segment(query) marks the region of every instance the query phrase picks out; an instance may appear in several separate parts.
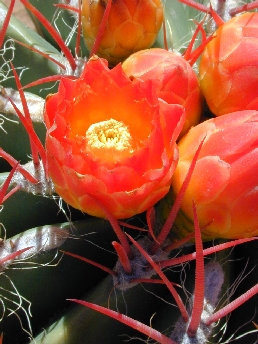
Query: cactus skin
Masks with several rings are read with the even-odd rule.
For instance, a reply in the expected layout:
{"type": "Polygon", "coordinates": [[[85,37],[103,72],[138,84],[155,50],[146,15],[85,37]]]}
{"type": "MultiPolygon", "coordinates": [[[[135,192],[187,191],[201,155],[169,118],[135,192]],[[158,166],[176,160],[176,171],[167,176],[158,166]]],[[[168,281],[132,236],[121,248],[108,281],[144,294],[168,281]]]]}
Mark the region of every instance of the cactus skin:
{"type": "MultiPolygon", "coordinates": [[[[108,252],[110,248],[110,241],[115,239],[114,233],[108,222],[100,219],[90,218],[90,219],[34,228],[26,231],[6,240],[0,251],[1,256],[15,245],[15,251],[20,247],[32,246],[33,248],[25,253],[12,262],[8,262],[9,270],[5,264],[5,276],[11,279],[20,294],[32,303],[31,308],[32,318],[29,319],[34,332],[41,330],[41,326],[58,312],[62,311],[67,305],[66,299],[73,294],[79,296],[92,288],[105,277],[105,273],[93,267],[78,260],[73,260],[66,256],[62,257],[62,253],[57,251],[57,247],[61,250],[73,252],[82,255],[87,251],[87,257],[93,259],[101,252],[98,262],[110,267],[114,265],[116,257],[108,252]],[[22,279],[25,272],[26,274],[26,280],[22,279]],[[19,270],[13,270],[14,266],[19,270]],[[48,283],[42,283],[42,281],[48,281],[48,283]],[[56,232],[56,239],[53,238],[56,232]],[[73,288],[76,283],[77,288],[73,288]]],[[[19,340],[25,341],[28,337],[27,334],[21,331],[20,324],[16,316],[14,315],[7,317],[7,310],[4,318],[0,324],[0,331],[5,332],[5,339],[6,343],[20,343],[19,340]],[[20,339],[16,336],[19,332],[20,339]]],[[[2,275],[1,279],[1,287],[10,291],[10,281],[2,275]]],[[[21,319],[26,329],[27,329],[26,319],[21,309],[16,312],[21,319]]],[[[2,297],[9,297],[8,292],[2,292],[2,297]]]]}
{"type": "MultiPolygon", "coordinates": [[[[68,11],[62,8],[54,8],[54,5],[58,3],[69,4],[72,6],[77,7],[79,2],[76,0],[71,1],[69,0],[62,0],[58,1],[52,0],[47,0],[43,2],[35,0],[29,0],[29,3],[36,7],[50,22],[55,24],[64,40],[69,48],[74,53],[76,49],[76,45],[78,21],[77,13],[73,11],[68,11]]],[[[36,17],[29,12],[36,26],[38,31],[45,39],[48,42],[55,47],[58,48],[57,44],[50,32],[42,25],[36,17]]],[[[80,56],[88,56],[89,52],[87,48],[83,42],[83,36],[80,39],[80,56]]]]}
{"type": "MultiPolygon", "coordinates": [[[[2,288],[11,290],[9,276],[20,294],[32,302],[32,318],[30,319],[33,333],[23,331],[29,328],[21,308],[17,313],[22,317],[24,330],[14,314],[4,319],[0,324],[0,331],[4,333],[2,340],[4,344],[16,344],[35,343],[33,336],[37,343],[44,344],[73,344],[101,342],[119,344],[128,337],[120,337],[121,333],[140,338],[140,334],[125,327],[121,327],[114,321],[87,310],[80,305],[71,306],[66,298],[81,298],[88,288],[92,288],[85,296],[86,301],[106,306],[111,295],[111,305],[115,310],[118,302],[119,311],[148,324],[153,320],[154,329],[159,320],[164,325],[169,314],[166,309],[164,314],[159,313],[152,319],[153,314],[164,307],[163,301],[152,295],[143,291],[146,287],[165,300],[169,300],[166,287],[162,286],[138,285],[129,290],[112,292],[114,286],[113,277],[107,277],[100,271],[65,255],[56,266],[42,266],[36,269],[24,270],[16,269],[18,261],[10,263],[0,276],[0,297],[6,296],[2,288]],[[42,328],[47,329],[47,334],[42,333],[37,337],[42,328]],[[24,273],[29,277],[29,285],[24,277],[24,273]],[[102,282],[95,286],[98,280],[102,282]],[[143,317],[138,317],[142,313],[143,317]]],[[[29,194],[20,190],[0,206],[0,221],[5,227],[1,226],[2,239],[11,245],[13,236],[20,235],[29,228],[45,225],[57,224],[60,228],[68,228],[71,236],[63,244],[61,249],[72,252],[104,264],[112,268],[117,260],[110,242],[117,239],[107,221],[96,220],[70,208],[64,204],[61,213],[58,204],[60,198],[45,195],[29,194]],[[76,222],[83,219],[86,221],[76,222]]],[[[68,67],[63,70],[55,63],[15,43],[14,66],[19,71],[25,67],[20,76],[22,85],[53,74],[68,75],[68,67]]],[[[170,45],[181,51],[192,36],[192,23],[188,17],[195,18],[198,12],[186,9],[180,2],[173,1],[163,1],[166,13],[166,23],[168,28],[174,27],[173,38],[168,34],[170,45]]],[[[4,141],[4,150],[11,154],[23,164],[27,162],[27,156],[31,154],[28,140],[17,116],[4,114],[7,118],[19,121],[17,135],[12,128],[17,125],[4,119],[3,128],[7,128],[7,134],[0,130],[0,147],[4,141]],[[18,142],[18,136],[23,130],[22,140],[18,142]]],[[[7,35],[39,47],[60,62],[68,64],[61,52],[54,45],[51,35],[44,30],[47,41],[29,29],[12,17],[12,26],[8,27],[7,35]]],[[[75,22],[67,19],[67,10],[52,8],[53,0],[29,0],[43,12],[48,12],[50,21],[53,17],[62,36],[67,39],[64,27],[63,18],[68,24],[68,32],[75,22]]],[[[256,251],[257,242],[251,244],[244,244],[242,249],[236,249],[236,255],[224,252],[224,259],[237,259],[249,256],[251,268],[257,261],[256,251]]],[[[257,317],[252,319],[253,303],[257,303],[257,297],[246,304],[248,312],[243,316],[242,308],[232,314],[241,315],[241,325],[248,320],[248,330],[256,329],[251,321],[258,323],[257,317]]],[[[178,275],[175,271],[168,275],[171,281],[181,284],[184,272],[186,273],[191,291],[194,284],[194,278],[191,274],[194,270],[194,263],[189,270],[180,266],[178,275]]],[[[226,279],[225,287],[227,291],[240,272],[237,264],[233,264],[225,273],[226,279]]],[[[44,98],[48,94],[56,91],[55,87],[48,90],[48,84],[34,87],[30,91],[44,98]]],[[[48,252],[43,252],[33,257],[34,261],[49,263],[55,252],[56,248],[48,252]]],[[[7,177],[10,166],[0,160],[0,188],[7,177]]],[[[245,291],[257,281],[257,269],[253,271],[251,282],[247,278],[241,292],[245,291]]],[[[45,123],[33,124],[42,134],[40,139],[44,142],[45,123]]],[[[12,76],[3,82],[3,86],[17,88],[12,76]]],[[[169,326],[173,326],[179,317],[174,306],[169,326]]],[[[227,339],[236,329],[236,325],[232,320],[225,338],[227,339]]],[[[246,337],[248,341],[255,342],[257,332],[246,337]]],[[[163,38],[159,35],[156,44],[163,48],[163,38]]],[[[73,37],[70,47],[74,54],[75,48],[75,37],[73,37]]],[[[146,224],[141,217],[137,225],[141,228],[146,224]]],[[[88,54],[82,44],[81,49],[83,58],[88,54]]],[[[201,0],[199,2],[208,5],[209,1],[201,0]]],[[[0,1],[0,9],[6,10],[0,1]]],[[[7,50],[5,56],[9,56],[10,50],[7,50]]],[[[200,13],[198,20],[204,17],[200,13]]],[[[241,344],[241,338],[235,342],[241,344]]],[[[184,252],[191,250],[191,245],[184,252]]],[[[61,2],[69,4],[69,0],[61,2]]],[[[173,250],[173,255],[179,253],[173,250]]],[[[213,246],[213,242],[206,244],[213,246]]],[[[137,338],[133,342],[140,342],[137,338]]],[[[246,332],[246,327],[241,332],[246,332]]],[[[21,305],[28,307],[26,303],[21,305]]],[[[225,266],[224,261],[220,263],[225,266]]]]}

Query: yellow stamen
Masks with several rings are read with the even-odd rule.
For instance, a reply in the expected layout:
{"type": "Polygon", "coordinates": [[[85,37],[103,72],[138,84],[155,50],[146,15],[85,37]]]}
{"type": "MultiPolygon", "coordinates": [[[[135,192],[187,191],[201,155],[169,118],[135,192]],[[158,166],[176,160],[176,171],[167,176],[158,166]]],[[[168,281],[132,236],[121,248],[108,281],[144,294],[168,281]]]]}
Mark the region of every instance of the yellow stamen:
{"type": "Polygon", "coordinates": [[[129,128],[122,122],[117,121],[113,119],[100,122],[91,125],[88,129],[86,133],[87,142],[89,150],[101,149],[105,149],[118,151],[122,152],[127,151],[131,151],[132,147],[131,143],[132,139],[130,133],[129,128]]]}

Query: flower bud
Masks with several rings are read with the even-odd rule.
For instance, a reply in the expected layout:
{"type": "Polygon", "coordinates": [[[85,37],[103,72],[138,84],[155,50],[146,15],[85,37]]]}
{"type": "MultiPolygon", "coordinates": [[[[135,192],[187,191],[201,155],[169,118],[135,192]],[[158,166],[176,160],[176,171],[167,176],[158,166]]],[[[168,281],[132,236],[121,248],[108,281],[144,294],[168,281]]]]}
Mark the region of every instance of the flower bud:
{"type": "Polygon", "coordinates": [[[235,17],[218,28],[213,39],[207,44],[200,62],[200,85],[205,98],[211,111],[217,116],[232,112],[249,109],[258,110],[258,60],[257,56],[258,48],[258,13],[251,12],[235,17]]]}
{"type": "Polygon", "coordinates": [[[205,138],[192,177],[185,193],[180,212],[176,220],[173,231],[180,236],[185,236],[189,231],[193,231],[193,199],[196,204],[197,212],[203,235],[205,239],[220,238],[225,238],[229,239],[250,237],[258,235],[258,120],[258,111],[247,110],[229,114],[206,121],[191,129],[179,143],[179,162],[172,181],[173,192],[177,194],[184,180],[194,155],[201,141],[205,138]]]}
{"type": "Polygon", "coordinates": [[[122,66],[127,76],[139,78],[143,80],[152,80],[156,89],[158,97],[170,104],[177,104],[181,105],[185,108],[186,118],[184,126],[180,135],[181,138],[192,126],[198,125],[201,113],[201,107],[202,103],[201,98],[201,94],[197,77],[191,66],[183,57],[165,49],[153,48],[137,52],[132,55],[123,62],[122,66]]]}
{"type": "MultiPolygon", "coordinates": [[[[164,18],[162,0],[113,0],[103,35],[101,39],[100,46],[96,54],[101,57],[107,59],[110,63],[114,65],[120,62],[136,51],[148,48],[153,45],[160,29],[164,18]]],[[[105,10],[107,4],[107,0],[98,0],[92,1],[86,0],[82,0],[82,24],[84,40],[89,50],[91,50],[99,31],[100,26],[105,10]]]]}

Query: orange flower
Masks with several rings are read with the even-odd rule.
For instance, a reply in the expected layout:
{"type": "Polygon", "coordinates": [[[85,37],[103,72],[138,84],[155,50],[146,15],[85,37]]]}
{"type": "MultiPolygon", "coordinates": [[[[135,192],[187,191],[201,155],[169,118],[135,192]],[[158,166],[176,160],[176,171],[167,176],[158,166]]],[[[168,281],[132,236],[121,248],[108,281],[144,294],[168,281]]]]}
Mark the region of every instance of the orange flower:
{"type": "Polygon", "coordinates": [[[201,58],[199,71],[200,75],[200,85],[205,98],[211,111],[217,116],[232,112],[248,109],[258,110],[258,60],[257,56],[258,50],[258,13],[250,12],[235,17],[219,27],[215,34],[215,36],[207,45],[201,58]]]}
{"type": "MultiPolygon", "coordinates": [[[[155,41],[163,21],[163,6],[161,0],[117,0],[112,2],[111,8],[103,36],[101,40],[100,47],[96,53],[100,56],[106,58],[111,64],[117,64],[134,52],[143,49],[149,48],[155,41]]],[[[102,18],[107,4],[107,0],[94,0],[96,1],[82,0],[82,20],[83,34],[86,45],[91,50],[98,34],[102,18]]]]}
{"type": "Polygon", "coordinates": [[[173,52],[158,48],[154,48],[136,52],[133,54],[123,62],[122,66],[127,76],[131,76],[139,78],[143,80],[153,80],[158,96],[170,104],[178,104],[184,106],[186,113],[186,118],[184,126],[180,136],[181,137],[193,126],[198,125],[201,113],[201,94],[197,77],[189,63],[181,56],[177,55],[173,52]]]}
{"type": "Polygon", "coordinates": [[[95,216],[105,217],[104,212],[94,200],[96,200],[117,218],[125,218],[144,211],[161,199],[168,191],[171,183],[171,179],[178,159],[178,150],[175,142],[182,128],[184,120],[184,111],[182,107],[177,105],[170,105],[158,99],[151,82],[145,82],[138,80],[131,81],[124,73],[120,64],[110,71],[107,65],[107,61],[93,57],[85,66],[84,71],[79,79],[73,80],[64,77],[60,83],[58,93],[50,96],[46,99],[45,120],[47,128],[46,146],[49,174],[55,185],[56,192],[68,203],[74,207],[95,216]]]}
{"type": "Polygon", "coordinates": [[[191,179],[186,191],[181,208],[181,212],[176,220],[175,232],[183,236],[193,230],[193,211],[192,200],[196,203],[198,218],[201,226],[204,227],[203,234],[206,239],[223,238],[228,239],[250,237],[258,235],[258,116],[258,112],[253,110],[245,110],[224,115],[204,122],[191,129],[178,144],[180,157],[173,179],[173,192],[178,193],[188,170],[196,150],[202,140],[206,137],[202,147],[191,179]]]}

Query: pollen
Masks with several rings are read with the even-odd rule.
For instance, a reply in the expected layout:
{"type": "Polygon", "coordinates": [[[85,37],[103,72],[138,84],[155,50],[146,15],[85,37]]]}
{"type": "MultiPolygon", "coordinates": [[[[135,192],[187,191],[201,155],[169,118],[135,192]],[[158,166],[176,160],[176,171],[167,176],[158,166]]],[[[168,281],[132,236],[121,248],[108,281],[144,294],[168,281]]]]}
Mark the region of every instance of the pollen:
{"type": "Polygon", "coordinates": [[[122,122],[112,119],[92,124],[88,129],[86,133],[87,143],[89,148],[96,149],[105,149],[119,151],[132,151],[132,139],[129,128],[122,122]]]}

